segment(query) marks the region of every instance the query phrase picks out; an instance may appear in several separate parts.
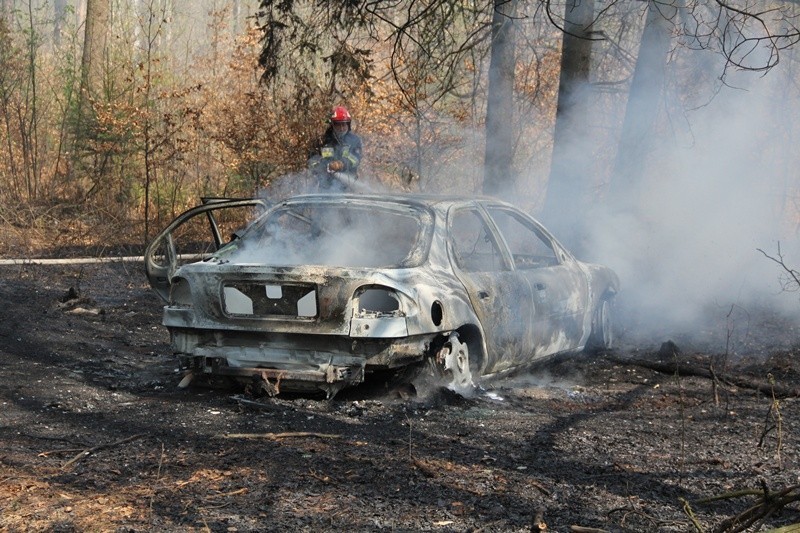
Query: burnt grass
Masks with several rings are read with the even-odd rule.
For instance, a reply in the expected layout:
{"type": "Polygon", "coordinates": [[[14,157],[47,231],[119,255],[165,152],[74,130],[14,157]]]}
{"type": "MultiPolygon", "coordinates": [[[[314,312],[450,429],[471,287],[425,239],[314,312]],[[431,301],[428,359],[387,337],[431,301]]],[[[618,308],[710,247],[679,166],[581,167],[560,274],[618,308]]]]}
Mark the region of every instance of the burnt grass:
{"type": "MultiPolygon", "coordinates": [[[[513,378],[484,385],[485,389],[469,399],[421,382],[416,396],[376,383],[326,401],[313,398],[255,398],[236,390],[177,389],[180,379],[161,320],[161,303],[148,287],[140,264],[0,267],[0,531],[541,531],[546,523],[547,531],[740,531],[748,507],[756,518],[747,532],[800,523],[799,400],[703,377],[656,371],[625,359],[654,360],[665,357],[661,337],[644,344],[623,343],[610,354],[564,356],[513,378]],[[773,496],[782,489],[788,497],[776,504],[773,496]],[[754,494],[731,497],[733,492],[747,489],[754,494]]],[[[790,389],[800,386],[796,330],[763,317],[769,340],[740,345],[738,356],[688,349],[676,339],[680,354],[670,353],[673,360],[703,368],[724,364],[726,374],[790,389]]]]}

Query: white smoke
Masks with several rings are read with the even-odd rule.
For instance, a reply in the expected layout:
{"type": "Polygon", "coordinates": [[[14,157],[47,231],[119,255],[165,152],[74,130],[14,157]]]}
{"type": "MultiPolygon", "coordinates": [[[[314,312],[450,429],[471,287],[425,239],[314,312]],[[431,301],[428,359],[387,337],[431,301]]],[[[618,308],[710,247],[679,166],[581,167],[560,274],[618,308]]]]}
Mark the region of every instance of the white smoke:
{"type": "MultiPolygon", "coordinates": [[[[765,76],[742,72],[726,80],[733,85],[694,85],[691,78],[682,80],[666,96],[669,122],[675,127],[659,143],[649,158],[642,187],[631,200],[633,211],[600,213],[590,228],[588,256],[613,267],[621,277],[623,310],[629,320],[625,327],[645,337],[659,331],[665,336],[683,335],[695,342],[725,341],[732,308],[744,309],[750,316],[766,309],[788,311],[796,317],[799,304],[797,295],[782,290],[779,281],[781,269],[757,250],[776,255],[779,245],[789,265],[800,267],[796,235],[796,215],[789,202],[798,177],[798,137],[791,124],[798,111],[796,91],[786,92],[787,70],[778,67],[765,76]],[[708,103],[694,109],[688,108],[704,98],[708,103]]],[[[720,64],[708,66],[722,73],[720,64]]]]}
{"type": "MultiPolygon", "coordinates": [[[[658,122],[658,136],[644,168],[642,186],[631,200],[636,209],[616,212],[599,209],[591,214],[581,258],[612,266],[619,275],[622,285],[618,308],[624,333],[655,345],[669,338],[705,342],[717,349],[727,349],[731,330],[737,330],[737,341],[741,346],[755,335],[754,316],[767,310],[782,313],[789,324],[797,324],[798,294],[781,290],[781,268],[757,250],[776,255],[779,246],[789,266],[800,267],[800,252],[797,241],[797,204],[800,134],[800,100],[791,77],[792,61],[784,61],[767,74],[729,72],[724,84],[718,80],[724,66],[703,51],[683,50],[668,66],[667,85],[658,122]]],[[[602,109],[581,122],[582,128],[573,135],[574,159],[584,158],[583,168],[597,170],[596,189],[602,193],[614,177],[598,171],[612,167],[599,159],[613,156],[624,106],[617,104],[596,106],[602,109]]],[[[459,183],[461,193],[476,189],[463,182],[464,169],[445,158],[449,165],[429,163],[436,171],[424,178],[426,191],[452,192],[445,186],[459,183]]],[[[543,173],[539,168],[535,174],[524,178],[523,192],[537,194],[543,173]]],[[[473,146],[477,133],[468,130],[463,136],[465,146],[473,146]]],[[[464,167],[474,167],[476,162],[461,158],[464,167]]],[[[597,206],[606,206],[608,197],[600,196],[597,206]]],[[[509,196],[528,201],[518,190],[509,196]]],[[[367,147],[370,134],[362,132],[367,147]]]]}

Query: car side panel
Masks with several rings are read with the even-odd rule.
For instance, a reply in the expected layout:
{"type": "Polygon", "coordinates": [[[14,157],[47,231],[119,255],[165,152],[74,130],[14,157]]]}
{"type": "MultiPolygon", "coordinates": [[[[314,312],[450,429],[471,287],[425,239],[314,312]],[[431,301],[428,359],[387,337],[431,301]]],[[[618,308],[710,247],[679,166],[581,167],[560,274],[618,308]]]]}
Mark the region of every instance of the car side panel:
{"type": "Polygon", "coordinates": [[[460,271],[458,274],[466,289],[473,307],[482,325],[488,352],[483,373],[490,374],[507,370],[528,359],[534,348],[534,328],[536,313],[528,281],[512,272],[471,273],[460,271]]]}
{"type": "Polygon", "coordinates": [[[519,275],[526,279],[531,287],[537,313],[535,324],[536,342],[534,357],[541,357],[580,348],[585,334],[585,317],[589,302],[588,283],[582,271],[572,261],[560,265],[519,271],[519,275]]]}
{"type": "Polygon", "coordinates": [[[453,270],[464,286],[481,325],[487,350],[483,374],[489,374],[507,370],[529,358],[533,352],[534,342],[535,306],[528,281],[512,269],[510,256],[483,212],[476,205],[468,203],[455,207],[448,212],[449,244],[449,255],[453,270]]]}

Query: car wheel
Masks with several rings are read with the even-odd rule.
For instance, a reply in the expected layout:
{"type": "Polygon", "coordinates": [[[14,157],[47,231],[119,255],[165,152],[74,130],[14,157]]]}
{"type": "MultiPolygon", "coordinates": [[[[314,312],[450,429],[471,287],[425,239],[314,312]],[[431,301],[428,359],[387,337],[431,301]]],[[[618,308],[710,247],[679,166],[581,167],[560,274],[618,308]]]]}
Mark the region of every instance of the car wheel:
{"type": "Polygon", "coordinates": [[[460,341],[457,335],[452,335],[440,353],[439,361],[442,366],[444,378],[448,387],[457,392],[464,392],[474,388],[473,378],[470,366],[470,362],[469,349],[467,344],[460,341]]]}
{"type": "Polygon", "coordinates": [[[589,350],[596,351],[607,350],[611,348],[613,344],[613,329],[612,324],[611,301],[609,298],[604,298],[598,305],[592,327],[592,331],[586,346],[589,350]]]}

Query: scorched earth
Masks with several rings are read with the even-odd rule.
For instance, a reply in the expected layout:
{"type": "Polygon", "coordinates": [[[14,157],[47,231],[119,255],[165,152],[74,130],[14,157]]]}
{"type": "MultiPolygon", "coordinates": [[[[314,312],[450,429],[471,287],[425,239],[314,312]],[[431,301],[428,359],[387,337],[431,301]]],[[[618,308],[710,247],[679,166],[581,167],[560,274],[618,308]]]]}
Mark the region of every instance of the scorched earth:
{"type": "Polygon", "coordinates": [[[530,373],[490,384],[476,397],[466,398],[431,384],[418,383],[416,396],[408,387],[363,386],[329,401],[301,397],[259,398],[237,390],[177,389],[180,379],[161,320],[161,303],[146,283],[141,263],[72,266],[24,265],[0,267],[0,503],[0,531],[440,531],[757,531],[800,523],[800,494],[797,324],[751,309],[746,336],[723,320],[707,325],[704,345],[673,335],[638,339],[631,329],[619,331],[620,347],[602,355],[565,357],[537,366],[530,373]],[[728,351],[708,350],[728,336],[728,351]]]}

